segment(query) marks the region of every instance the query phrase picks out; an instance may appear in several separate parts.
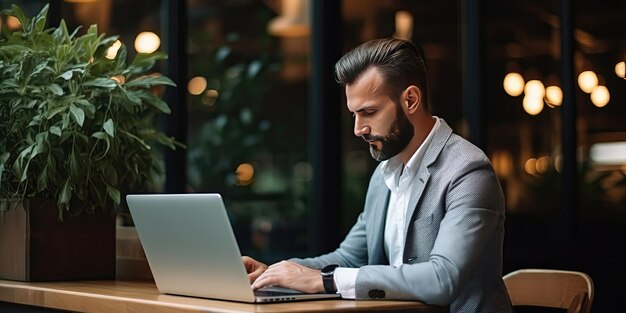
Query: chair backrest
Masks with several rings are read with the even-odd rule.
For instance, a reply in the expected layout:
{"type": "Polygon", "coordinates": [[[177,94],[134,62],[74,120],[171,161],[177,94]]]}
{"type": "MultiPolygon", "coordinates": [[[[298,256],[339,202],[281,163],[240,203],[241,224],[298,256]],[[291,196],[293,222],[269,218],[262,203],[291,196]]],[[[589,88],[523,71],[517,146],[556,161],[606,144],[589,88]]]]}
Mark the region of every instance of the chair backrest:
{"type": "Polygon", "coordinates": [[[545,269],[522,269],[507,274],[503,278],[513,305],[518,306],[522,305],[543,307],[560,308],[568,309],[568,313],[572,312],[579,313],[588,313],[590,310],[594,293],[594,288],[592,279],[586,274],[582,272],[545,269]]]}

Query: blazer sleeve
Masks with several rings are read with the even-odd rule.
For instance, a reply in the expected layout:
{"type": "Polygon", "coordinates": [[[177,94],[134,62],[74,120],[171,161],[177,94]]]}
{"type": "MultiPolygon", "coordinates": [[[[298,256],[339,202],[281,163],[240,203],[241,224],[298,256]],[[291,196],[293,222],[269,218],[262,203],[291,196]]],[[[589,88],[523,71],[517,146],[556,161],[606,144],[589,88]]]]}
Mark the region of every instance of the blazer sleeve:
{"type": "Polygon", "coordinates": [[[356,222],[340,245],[339,248],[332,252],[318,257],[302,259],[296,258],[290,260],[308,267],[320,269],[329,264],[338,264],[343,267],[357,268],[367,264],[367,250],[365,220],[364,213],[361,213],[356,222]]]}
{"type": "Polygon", "coordinates": [[[362,266],[358,274],[356,284],[356,299],[371,299],[372,295],[383,294],[386,299],[416,300],[439,305],[449,305],[466,284],[470,275],[485,258],[493,258],[502,256],[486,256],[486,247],[502,239],[498,229],[503,221],[504,200],[499,183],[488,161],[484,160],[480,162],[469,162],[454,170],[456,178],[450,180],[442,190],[429,191],[439,193],[441,201],[446,203],[432,204],[442,206],[446,211],[441,221],[432,221],[440,224],[434,244],[427,261],[413,264],[406,263],[396,267],[378,265],[362,266]]]}

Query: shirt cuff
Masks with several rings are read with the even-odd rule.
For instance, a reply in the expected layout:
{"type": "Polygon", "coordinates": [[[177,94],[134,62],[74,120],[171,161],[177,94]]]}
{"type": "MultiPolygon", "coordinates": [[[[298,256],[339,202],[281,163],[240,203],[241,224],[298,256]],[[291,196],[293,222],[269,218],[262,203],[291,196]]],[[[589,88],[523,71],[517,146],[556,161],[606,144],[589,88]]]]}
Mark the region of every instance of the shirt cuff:
{"type": "Polygon", "coordinates": [[[357,268],[347,268],[337,267],[334,272],[334,281],[337,288],[337,293],[341,295],[345,299],[355,299],[355,284],[359,269],[357,268]]]}

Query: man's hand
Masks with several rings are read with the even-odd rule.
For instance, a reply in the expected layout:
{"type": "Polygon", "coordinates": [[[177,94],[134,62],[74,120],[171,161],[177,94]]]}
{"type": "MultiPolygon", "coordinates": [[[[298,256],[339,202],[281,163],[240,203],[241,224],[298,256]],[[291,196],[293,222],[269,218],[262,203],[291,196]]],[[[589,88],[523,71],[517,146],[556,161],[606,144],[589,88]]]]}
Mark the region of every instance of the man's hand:
{"type": "Polygon", "coordinates": [[[268,267],[268,266],[252,258],[243,255],[242,260],[248,274],[248,277],[251,283],[255,282],[258,277],[265,272],[268,267]]]}
{"type": "Polygon", "coordinates": [[[252,285],[254,290],[267,286],[276,285],[297,290],[304,292],[313,293],[324,292],[322,278],[319,270],[306,267],[291,261],[281,261],[270,266],[256,279],[252,285]]]}

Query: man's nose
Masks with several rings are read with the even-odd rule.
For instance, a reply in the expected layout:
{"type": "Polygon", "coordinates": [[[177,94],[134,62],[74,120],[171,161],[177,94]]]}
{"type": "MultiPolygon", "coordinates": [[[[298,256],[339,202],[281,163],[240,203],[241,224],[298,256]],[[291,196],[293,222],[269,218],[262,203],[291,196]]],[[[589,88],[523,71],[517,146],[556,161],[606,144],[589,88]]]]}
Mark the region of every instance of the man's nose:
{"type": "Polygon", "coordinates": [[[370,127],[359,123],[358,119],[355,120],[354,132],[355,136],[360,137],[364,135],[366,135],[370,133],[370,127]]]}

